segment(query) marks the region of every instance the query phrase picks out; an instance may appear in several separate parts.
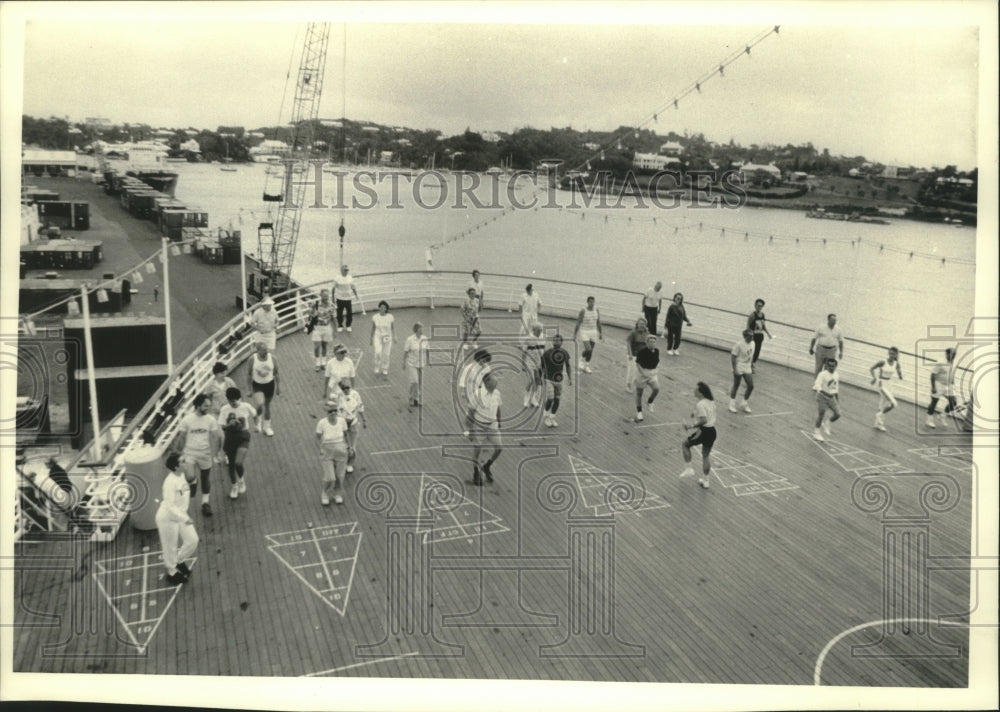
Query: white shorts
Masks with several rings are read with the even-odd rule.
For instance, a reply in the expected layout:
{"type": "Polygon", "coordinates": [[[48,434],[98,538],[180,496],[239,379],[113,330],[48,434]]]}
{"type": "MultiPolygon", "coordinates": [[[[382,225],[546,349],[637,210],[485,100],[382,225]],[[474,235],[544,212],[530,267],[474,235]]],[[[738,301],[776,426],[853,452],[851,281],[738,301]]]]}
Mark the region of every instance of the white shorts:
{"type": "Polygon", "coordinates": [[[590,331],[580,330],[578,337],[579,341],[584,342],[594,342],[596,343],[599,339],[599,333],[596,331],[590,331]]]}
{"type": "Polygon", "coordinates": [[[896,399],[891,391],[891,388],[886,381],[880,381],[878,385],[880,396],[879,407],[881,408],[890,403],[893,407],[897,407],[897,403],[896,399]]]}
{"type": "Polygon", "coordinates": [[[332,341],[333,336],[332,327],[330,324],[320,325],[317,324],[314,328],[311,337],[311,341],[317,343],[328,343],[332,341]]]}

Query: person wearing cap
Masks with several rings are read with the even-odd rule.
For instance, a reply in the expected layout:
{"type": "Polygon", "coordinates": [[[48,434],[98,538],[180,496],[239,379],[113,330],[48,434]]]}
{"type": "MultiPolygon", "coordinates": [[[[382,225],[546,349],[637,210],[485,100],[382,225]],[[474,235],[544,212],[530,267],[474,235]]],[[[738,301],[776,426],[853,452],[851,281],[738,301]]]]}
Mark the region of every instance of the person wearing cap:
{"type": "Polygon", "coordinates": [[[363,402],[359,394],[353,389],[349,379],[342,379],[337,385],[339,392],[335,398],[331,397],[331,401],[336,401],[338,408],[338,413],[346,424],[347,455],[346,468],[346,473],[351,473],[355,470],[353,464],[356,458],[356,451],[355,446],[358,432],[357,421],[360,420],[363,428],[367,429],[367,419],[365,415],[363,402]]]}
{"type": "Polygon", "coordinates": [[[271,402],[274,396],[280,395],[280,391],[278,367],[274,354],[269,352],[264,342],[257,342],[256,351],[250,359],[248,369],[249,384],[254,404],[257,410],[256,430],[268,436],[274,435],[271,423],[271,402]]]}
{"type": "Polygon", "coordinates": [[[323,397],[334,401],[339,392],[338,385],[342,380],[347,379],[353,385],[356,374],[355,364],[351,358],[347,356],[348,349],[344,344],[338,343],[334,348],[334,357],[326,363],[323,397]]]}
{"type": "Polygon", "coordinates": [[[743,340],[735,343],[731,350],[731,361],[733,372],[733,385],[730,392],[729,412],[736,413],[740,409],[747,413],[752,413],[748,400],[754,389],[752,360],[753,352],[753,331],[746,329],[742,332],[743,340]],[[746,384],[742,402],[738,405],[736,399],[741,380],[746,384]]]}
{"type": "Polygon", "coordinates": [[[409,390],[408,405],[414,407],[420,406],[422,396],[420,390],[422,372],[428,361],[428,339],[423,335],[421,322],[416,322],[413,326],[413,332],[406,340],[403,351],[403,370],[408,373],[409,390]]]}
{"type": "Polygon", "coordinates": [[[183,455],[191,473],[189,480],[194,480],[194,470],[199,470],[202,488],[202,515],[213,516],[210,504],[211,472],[214,462],[219,460],[222,455],[221,448],[221,429],[215,416],[209,413],[211,398],[202,392],[193,399],[194,412],[183,417],[178,426],[177,435],[172,445],[172,451],[183,455]]]}
{"type": "Polygon", "coordinates": [[[263,342],[270,352],[274,352],[276,345],[276,332],[278,320],[278,316],[274,306],[274,300],[270,297],[265,297],[253,312],[250,322],[254,332],[253,341],[258,342],[263,342]]]}
{"type": "Polygon", "coordinates": [[[191,484],[194,484],[195,477],[193,473],[185,473],[182,467],[182,457],[174,451],[167,456],[165,464],[168,472],[162,483],[161,496],[155,519],[162,550],[162,560],[167,572],[166,582],[174,587],[187,581],[191,571],[186,562],[191,558],[198,546],[199,538],[188,512],[191,493],[191,484]]]}
{"type": "Polygon", "coordinates": [[[319,419],[315,430],[322,466],[322,481],[321,504],[325,506],[330,504],[330,492],[333,491],[333,501],[339,504],[343,503],[342,491],[348,456],[346,436],[347,425],[338,413],[338,407],[336,401],[326,401],[326,417],[319,419]]]}
{"type": "Polygon", "coordinates": [[[349,273],[349,266],[345,264],[341,266],[340,274],[333,277],[334,295],[336,310],[337,332],[352,332],[353,311],[352,296],[360,301],[354,282],[354,278],[349,273]]]}
{"type": "Polygon", "coordinates": [[[529,283],[526,285],[524,293],[520,296],[519,307],[521,318],[520,334],[524,335],[530,332],[532,324],[538,321],[539,310],[541,304],[539,294],[533,290],[533,285],[529,283]]]}

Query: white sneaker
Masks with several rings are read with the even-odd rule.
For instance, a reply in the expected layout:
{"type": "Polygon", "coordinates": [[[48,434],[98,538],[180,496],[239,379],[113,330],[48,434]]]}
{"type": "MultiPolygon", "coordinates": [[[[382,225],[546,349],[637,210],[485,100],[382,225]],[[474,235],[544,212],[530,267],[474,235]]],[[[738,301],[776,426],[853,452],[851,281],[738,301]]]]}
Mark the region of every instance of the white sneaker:
{"type": "Polygon", "coordinates": [[[635,422],[642,422],[644,419],[643,413],[639,410],[636,414],[635,419],[634,417],[635,422]]]}
{"type": "Polygon", "coordinates": [[[325,506],[329,505],[330,501],[328,496],[326,492],[324,491],[321,496],[321,504],[325,506]]]}
{"type": "Polygon", "coordinates": [[[648,402],[646,407],[648,411],[652,413],[655,412],[656,408],[655,409],[655,404],[651,402],[648,402]]]}
{"type": "Polygon", "coordinates": [[[529,395],[530,394],[525,393],[523,400],[523,407],[527,408],[529,406],[531,399],[529,395]]]}
{"type": "Polygon", "coordinates": [[[540,399],[537,393],[533,395],[532,396],[530,400],[530,405],[533,407],[538,407],[540,404],[540,399]]]}
{"type": "Polygon", "coordinates": [[[349,333],[352,333],[352,327],[346,327],[346,331],[349,333]]]}
{"type": "Polygon", "coordinates": [[[239,478],[236,484],[239,493],[246,493],[247,489],[244,478],[239,478]]]}
{"type": "Polygon", "coordinates": [[[270,421],[265,421],[263,431],[266,436],[274,437],[274,432],[271,426],[270,421]]]}
{"type": "Polygon", "coordinates": [[[333,501],[337,504],[343,504],[344,502],[343,496],[339,493],[335,493],[333,499],[333,501]]]}
{"type": "Polygon", "coordinates": [[[239,495],[239,490],[237,485],[233,484],[230,489],[229,498],[233,500],[237,499],[239,495]]]}
{"type": "Polygon", "coordinates": [[[588,374],[593,372],[589,364],[586,364],[584,368],[584,372],[588,373],[588,374]]]}
{"type": "Polygon", "coordinates": [[[821,427],[823,431],[827,436],[831,436],[830,420],[824,420],[821,427]]]}
{"type": "Polygon", "coordinates": [[[558,427],[558,422],[555,416],[550,416],[549,423],[550,427],[554,427],[552,428],[558,427]]]}
{"type": "Polygon", "coordinates": [[[875,427],[875,429],[880,431],[882,432],[886,432],[886,429],[883,423],[876,423],[874,427],[875,427]]]}
{"type": "Polygon", "coordinates": [[[752,413],[752,411],[750,407],[748,402],[744,401],[742,405],[742,410],[746,413],[752,413]]]}
{"type": "Polygon", "coordinates": [[[699,478],[699,483],[703,489],[709,489],[710,487],[709,479],[707,478],[699,478]]]}
{"type": "Polygon", "coordinates": [[[825,440],[819,429],[814,429],[813,438],[815,440],[820,442],[824,442],[825,440]]]}
{"type": "Polygon", "coordinates": [[[346,468],[346,473],[353,473],[355,468],[354,469],[353,465],[347,465],[346,468]]]}
{"type": "Polygon", "coordinates": [[[738,411],[737,409],[735,400],[731,399],[729,404],[728,409],[731,413],[737,413],[738,411]]]}
{"type": "Polygon", "coordinates": [[[582,360],[578,362],[578,370],[582,372],[583,370],[584,372],[584,367],[585,365],[583,361],[582,360]]]}
{"type": "Polygon", "coordinates": [[[679,477],[682,478],[688,477],[694,475],[694,471],[692,467],[688,467],[681,473],[680,473],[679,477]]]}
{"type": "Polygon", "coordinates": [[[932,429],[936,429],[935,419],[933,415],[929,415],[926,420],[925,426],[932,429]]]}
{"type": "Polygon", "coordinates": [[[337,332],[340,333],[341,333],[344,331],[343,327],[339,326],[337,328],[337,332]]]}

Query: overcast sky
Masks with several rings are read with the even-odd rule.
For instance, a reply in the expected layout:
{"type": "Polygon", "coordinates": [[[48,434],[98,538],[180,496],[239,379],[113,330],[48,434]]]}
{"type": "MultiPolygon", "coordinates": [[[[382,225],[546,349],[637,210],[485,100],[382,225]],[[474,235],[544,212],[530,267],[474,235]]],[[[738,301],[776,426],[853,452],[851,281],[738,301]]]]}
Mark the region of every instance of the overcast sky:
{"type": "Polygon", "coordinates": [[[305,19],[341,20],[332,25],[321,115],[440,130],[449,135],[469,127],[477,131],[554,126],[604,130],[640,124],[659,132],[700,132],[718,142],[812,144],[817,148],[894,164],[975,166],[980,50],[976,15],[963,12],[971,5],[874,3],[862,10],[849,4],[760,5],[706,3],[693,7],[677,3],[599,5],[564,3],[542,7],[491,4],[473,14],[466,6],[322,6],[179,6],[116,4],[87,12],[74,4],[49,13],[44,4],[32,9],[24,32],[23,113],[34,116],[100,117],[170,127],[262,126],[288,121],[293,86],[286,87],[286,72],[296,65],[305,19]],[[650,117],[687,86],[771,26],[782,27],[705,86],[651,122],[650,117]],[[736,24],[705,24],[719,19],[736,24]]]}

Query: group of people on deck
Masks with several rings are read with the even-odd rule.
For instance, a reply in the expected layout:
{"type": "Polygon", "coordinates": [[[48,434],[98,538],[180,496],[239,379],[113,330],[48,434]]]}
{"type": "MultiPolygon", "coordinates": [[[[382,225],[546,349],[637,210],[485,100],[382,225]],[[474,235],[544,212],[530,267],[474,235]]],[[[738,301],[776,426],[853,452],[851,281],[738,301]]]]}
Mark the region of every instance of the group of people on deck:
{"type": "MultiPolygon", "coordinates": [[[[176,584],[186,581],[191,572],[185,563],[198,541],[185,503],[202,488],[202,515],[211,516],[211,470],[216,461],[227,464],[231,500],[247,492],[244,465],[252,430],[272,437],[271,403],[280,392],[278,363],[275,354],[278,320],[273,299],[266,297],[250,315],[254,344],[247,371],[251,402],[247,402],[221,362],[214,365],[212,382],[194,401],[194,411],[181,420],[166,463],[169,469],[158,518],[168,582],[176,584]]],[[[321,505],[344,503],[345,476],[354,470],[358,429],[367,427],[364,405],[354,386],[357,371],[344,342],[333,344],[334,322],[338,333],[352,333],[354,299],[361,301],[346,264],[333,283],[333,291],[323,288],[310,305],[306,329],[310,333],[315,369],[324,373],[322,393],[326,414],[317,421],[315,435],[322,465],[321,505]]],[[[472,443],[473,485],[494,482],[493,467],[503,449],[501,433],[503,399],[489,349],[479,347],[485,287],[479,271],[474,269],[459,310],[461,340],[453,353],[466,435],[472,443]]],[[[518,341],[525,380],[523,408],[542,408],[541,419],[547,428],[557,428],[563,382],[572,386],[572,359],[558,331],[547,338],[539,316],[542,298],[529,282],[518,300],[520,323],[518,341]]],[[[644,422],[644,411],[655,413],[660,359],[657,338],[666,333],[668,355],[678,357],[683,325],[691,327],[681,292],[674,294],[659,331],[663,284],[658,281],[642,295],[641,316],[626,336],[625,389],[635,396],[635,423],[644,422]]],[[[841,415],[838,366],[844,354],[844,339],[835,314],[830,314],[810,341],[809,354],[814,356],[817,415],[813,437],[821,442],[841,415]]],[[[757,298],[741,336],[729,351],[733,378],[728,411],[751,413],[749,401],[754,389],[754,374],[765,337],[772,338],[763,309],[766,301],[757,298]]],[[[692,450],[700,444],[702,457],[701,487],[710,488],[711,453],[717,437],[715,400],[709,384],[699,380],[692,391],[696,406],[683,424],[687,434],[680,446],[686,466],[680,477],[693,475],[692,450]]],[[[604,328],[595,296],[588,296],[576,319],[572,339],[579,345],[577,371],[590,374],[597,345],[604,340],[604,328]]],[[[408,377],[408,408],[421,407],[423,370],[428,364],[429,342],[419,321],[403,347],[401,367],[408,377]]],[[[873,427],[885,431],[885,416],[897,406],[892,384],[903,379],[898,350],[894,347],[869,369],[880,397],[873,427]]],[[[396,332],[389,303],[382,299],[370,323],[375,376],[387,379],[396,332]]],[[[931,375],[932,396],[925,425],[935,428],[936,406],[943,397],[948,402],[944,413],[954,413],[958,406],[953,388],[955,348],[949,348],[944,363],[936,364],[931,375]]]]}

